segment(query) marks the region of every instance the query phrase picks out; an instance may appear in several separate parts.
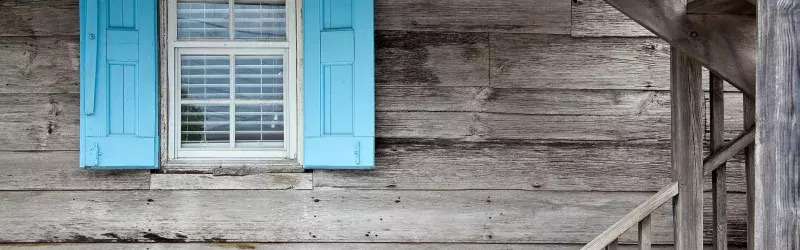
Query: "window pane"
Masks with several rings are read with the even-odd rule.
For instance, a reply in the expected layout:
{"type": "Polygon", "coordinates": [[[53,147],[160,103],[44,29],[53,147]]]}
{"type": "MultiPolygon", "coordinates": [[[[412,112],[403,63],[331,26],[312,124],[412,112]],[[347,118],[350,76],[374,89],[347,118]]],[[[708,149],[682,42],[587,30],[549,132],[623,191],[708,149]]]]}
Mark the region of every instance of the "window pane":
{"type": "Polygon", "coordinates": [[[178,21],[177,28],[177,35],[179,39],[205,38],[229,38],[230,34],[230,25],[229,5],[227,0],[178,0],[177,5],[177,17],[178,21]]]}
{"type": "Polygon", "coordinates": [[[283,147],[284,133],[284,116],[282,104],[263,104],[261,105],[236,105],[235,123],[236,132],[235,139],[237,148],[279,148],[283,147]]]}
{"type": "Polygon", "coordinates": [[[181,55],[181,68],[180,72],[181,82],[181,99],[188,100],[229,99],[230,99],[230,57],[226,55],[220,56],[196,55],[181,55]]]}
{"type": "Polygon", "coordinates": [[[188,148],[197,147],[230,147],[230,114],[228,105],[185,104],[181,106],[181,145],[188,148]]]}
{"type": "Polygon", "coordinates": [[[283,101],[283,88],[284,84],[283,79],[283,56],[235,56],[235,70],[236,74],[235,85],[235,95],[236,99],[259,100],[283,101]]]}
{"type": "Polygon", "coordinates": [[[234,22],[234,38],[286,38],[286,9],[285,2],[281,1],[265,1],[243,0],[236,0],[234,3],[234,22]]]}

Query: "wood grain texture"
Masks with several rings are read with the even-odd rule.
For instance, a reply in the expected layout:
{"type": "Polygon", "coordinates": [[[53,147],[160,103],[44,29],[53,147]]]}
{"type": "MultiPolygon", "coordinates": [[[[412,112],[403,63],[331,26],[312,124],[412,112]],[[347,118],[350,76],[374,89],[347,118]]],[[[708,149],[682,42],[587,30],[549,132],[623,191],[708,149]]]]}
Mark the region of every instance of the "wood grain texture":
{"type": "MultiPolygon", "coordinates": [[[[312,190],[182,191],[130,191],[38,192],[34,191],[0,192],[0,222],[3,226],[0,236],[3,242],[249,242],[449,242],[475,243],[536,243],[543,242],[582,243],[588,241],[647,198],[653,193],[563,192],[498,190],[494,191],[471,190],[463,191],[401,191],[316,189],[312,190]]],[[[653,215],[654,242],[659,244],[672,242],[668,204],[653,215]]],[[[745,220],[740,206],[732,206],[731,223],[738,226],[745,220]]],[[[623,244],[636,242],[635,233],[631,232],[620,238],[623,244]]],[[[732,204],[743,204],[743,195],[731,195],[732,204]]]]}
{"type": "Polygon", "coordinates": [[[610,227],[587,244],[580,250],[600,250],[604,247],[613,248],[617,248],[618,238],[635,225],[646,218],[651,221],[652,217],[652,213],[655,211],[678,194],[679,183],[675,181],[668,184],[667,185],[624,216],[610,227]]]}
{"type": "Polygon", "coordinates": [[[588,141],[654,143],[668,139],[668,126],[665,122],[667,117],[629,116],[616,117],[604,116],[586,116],[564,115],[540,116],[529,115],[459,112],[377,112],[376,121],[376,133],[378,137],[391,138],[448,139],[457,139],[466,141],[519,140],[561,141],[565,142],[588,141]]]}
{"type": "Polygon", "coordinates": [[[692,14],[735,14],[756,15],[756,6],[748,0],[695,0],[688,2],[686,12],[692,14]]]}
{"type": "Polygon", "coordinates": [[[495,32],[526,33],[569,34],[570,30],[570,5],[569,1],[553,0],[504,0],[492,1],[470,0],[450,0],[440,1],[418,0],[380,0],[375,3],[376,18],[375,22],[376,30],[438,31],[495,32]]]}
{"type": "Polygon", "coordinates": [[[800,133],[800,106],[800,27],[800,2],[793,0],[758,0],[758,55],[756,111],[756,125],[759,130],[756,140],[755,151],[755,230],[755,249],[800,249],[800,190],[800,133]]]}
{"type": "MultiPolygon", "coordinates": [[[[666,44],[658,39],[640,38],[612,38],[578,39],[561,36],[510,34],[493,34],[493,86],[503,87],[579,89],[613,89],[668,90],[668,56],[666,44]]],[[[488,86],[490,69],[489,35],[484,33],[469,33],[378,31],[376,35],[376,85],[381,86],[488,86]]],[[[78,46],[77,36],[56,38],[6,38],[0,41],[0,51],[0,75],[10,80],[0,85],[0,92],[17,93],[78,93],[78,46]]]]}
{"type": "MultiPolygon", "coordinates": [[[[382,250],[387,249],[410,250],[435,250],[439,249],[448,250],[573,250],[581,246],[574,244],[493,244],[459,243],[19,243],[15,244],[0,244],[0,250],[140,250],[144,249],[151,250],[223,250],[242,249],[265,250],[382,250]]],[[[668,245],[657,245],[652,249],[663,250],[674,249],[668,245]]],[[[636,246],[626,245],[621,245],[620,249],[630,250],[637,249],[636,246]]],[[[704,248],[710,250],[710,247],[704,248]]],[[[742,249],[734,247],[733,249],[742,249]]]]}
{"type": "Polygon", "coordinates": [[[605,249],[608,250],[618,250],[619,248],[619,243],[617,239],[616,239],[610,243],[605,249]]]}
{"type": "Polygon", "coordinates": [[[654,33],[733,85],[749,96],[753,96],[755,92],[755,67],[756,55],[755,51],[756,19],[750,16],[730,15],[685,15],[686,0],[649,0],[645,1],[635,0],[605,0],[610,4],[636,21],[654,33]]]}
{"type": "MultiPolygon", "coordinates": [[[[755,142],[744,149],[743,159],[745,176],[745,181],[747,200],[747,245],[748,249],[755,249],[755,201],[756,197],[755,184],[755,142]]],[[[756,104],[754,99],[744,96],[742,98],[743,106],[743,110],[742,114],[744,127],[756,126],[756,104]]]]}
{"type": "Polygon", "coordinates": [[[703,244],[703,196],[702,186],[703,174],[702,161],[703,155],[702,138],[703,132],[702,125],[703,105],[701,74],[701,66],[674,47],[671,50],[671,105],[672,109],[671,130],[671,151],[673,171],[673,179],[678,185],[678,194],[673,200],[674,226],[676,249],[701,249],[703,244]]]}
{"type": "Polygon", "coordinates": [[[152,174],[150,177],[150,188],[156,190],[282,190],[289,189],[306,190],[312,188],[312,173],[263,173],[265,174],[241,175],[225,175],[203,174],[152,174]]]}
{"type": "Polygon", "coordinates": [[[4,0],[0,7],[0,37],[5,36],[62,36],[67,35],[71,36],[78,35],[79,29],[78,1],[70,0],[4,0]]]}
{"type": "Polygon", "coordinates": [[[485,33],[418,32],[392,31],[376,31],[376,86],[489,86],[489,35],[485,33]]]}
{"type": "Polygon", "coordinates": [[[553,35],[523,34],[491,34],[490,41],[492,50],[491,59],[491,86],[505,88],[533,88],[542,89],[559,88],[582,89],[607,89],[668,90],[669,62],[669,46],[658,39],[650,38],[600,38],[584,39],[553,35]]]}
{"type": "MultiPolygon", "coordinates": [[[[77,36],[64,36],[60,37],[0,37],[0,80],[0,93],[79,93],[79,61],[78,56],[79,44],[77,36]]],[[[0,13],[4,13],[1,9],[0,13]]]]}
{"type": "MultiPolygon", "coordinates": [[[[669,104],[661,92],[611,91],[555,91],[516,90],[476,88],[468,89],[434,88],[378,88],[377,110],[392,110],[376,112],[378,137],[393,138],[460,139],[465,141],[512,140],[536,140],[595,141],[641,143],[663,142],[669,139],[669,131],[666,122],[669,118],[667,108],[669,104]],[[445,95],[435,91],[449,91],[445,95]],[[437,99],[443,104],[437,106],[437,99]],[[403,94],[408,96],[404,102],[403,94]]],[[[78,94],[0,94],[5,97],[0,102],[0,123],[6,124],[0,131],[0,150],[77,150],[78,134],[78,94]]],[[[741,115],[726,114],[726,138],[735,137],[741,130],[741,115]]],[[[735,108],[741,105],[740,94],[731,93],[726,95],[726,100],[732,100],[731,106],[735,108]]]]}
{"type": "Polygon", "coordinates": [[[637,230],[638,234],[638,250],[653,250],[652,241],[652,220],[650,215],[643,218],[638,224],[637,230]]]}
{"type": "Polygon", "coordinates": [[[3,171],[0,175],[0,190],[6,191],[15,190],[116,190],[149,189],[149,171],[87,171],[78,168],[78,151],[44,151],[6,152],[0,151],[0,167],[3,171]]]}
{"type": "MultiPolygon", "coordinates": [[[[552,0],[538,0],[533,2],[520,0],[512,0],[492,1],[489,5],[482,1],[447,1],[435,2],[420,0],[408,0],[398,1],[382,0],[376,2],[376,30],[456,31],[470,31],[539,33],[560,34],[570,34],[570,9],[569,2],[552,0]]],[[[71,0],[6,0],[0,8],[0,13],[6,13],[0,17],[0,36],[45,36],[78,35],[78,2],[71,0]]]]}
{"type": "Polygon", "coordinates": [[[483,87],[378,87],[376,91],[377,111],[415,111],[438,112],[474,112],[508,114],[537,115],[576,115],[599,116],[652,116],[668,115],[669,109],[669,94],[665,91],[592,90],[567,90],[555,89],[551,90],[483,87]]]}
{"type": "MultiPolygon", "coordinates": [[[[415,139],[409,140],[379,139],[377,143],[376,162],[377,168],[373,171],[314,171],[314,186],[321,188],[458,190],[481,189],[555,190],[594,191],[657,191],[670,181],[669,144],[664,143],[653,145],[605,143],[594,142],[572,143],[557,142],[546,143],[473,142],[415,139]],[[618,159],[627,159],[623,163],[618,159]]],[[[728,191],[744,192],[743,164],[738,159],[728,168],[729,174],[728,191]]],[[[710,180],[706,180],[704,190],[711,190],[710,180]]]]}
{"type": "Polygon", "coordinates": [[[655,37],[655,35],[625,15],[602,0],[576,0],[572,2],[572,11],[571,16],[572,24],[571,35],[577,37],[655,37]]]}
{"type": "MultiPolygon", "coordinates": [[[[727,250],[727,244],[726,193],[727,174],[725,164],[723,163],[713,171],[711,177],[712,181],[713,225],[712,229],[714,230],[713,243],[715,249],[722,250],[727,250]]],[[[715,152],[723,147],[725,142],[724,133],[724,83],[722,79],[711,73],[709,82],[710,88],[710,139],[711,143],[710,152],[715,152]]]]}
{"type": "Polygon", "coordinates": [[[732,158],[748,146],[753,143],[756,133],[755,128],[751,127],[722,147],[711,154],[703,160],[703,174],[705,175],[712,174],[719,167],[723,165],[727,160],[732,158]]]}
{"type": "Polygon", "coordinates": [[[78,133],[78,126],[79,120],[78,111],[79,99],[78,94],[4,94],[0,93],[0,151],[37,150],[77,150],[79,142],[78,133]]]}

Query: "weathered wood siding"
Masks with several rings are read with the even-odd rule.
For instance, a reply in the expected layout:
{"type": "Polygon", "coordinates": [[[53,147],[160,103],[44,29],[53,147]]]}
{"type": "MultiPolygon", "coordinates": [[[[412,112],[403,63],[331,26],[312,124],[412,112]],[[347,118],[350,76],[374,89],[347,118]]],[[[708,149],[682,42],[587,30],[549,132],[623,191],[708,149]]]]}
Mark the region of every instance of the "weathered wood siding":
{"type": "MultiPolygon", "coordinates": [[[[571,248],[588,241],[670,181],[669,46],[600,0],[508,0],[486,1],[376,0],[377,94],[377,169],[373,171],[322,171],[241,177],[187,176],[176,178],[144,172],[95,172],[78,170],[78,16],[76,0],[4,0],[0,5],[0,166],[0,242],[243,242],[425,242],[566,244],[530,246],[535,249],[571,248]]],[[[728,164],[730,203],[728,215],[730,239],[739,244],[745,239],[744,195],[742,157],[728,164]]],[[[726,93],[726,138],[732,138],[742,130],[741,93],[726,93]]],[[[653,216],[653,241],[657,244],[671,243],[668,204],[653,216]]],[[[634,243],[635,229],[622,237],[622,243],[634,243]]],[[[708,225],[711,217],[708,205],[705,220],[708,225]]],[[[705,178],[705,190],[710,190],[710,179],[705,178]]]]}

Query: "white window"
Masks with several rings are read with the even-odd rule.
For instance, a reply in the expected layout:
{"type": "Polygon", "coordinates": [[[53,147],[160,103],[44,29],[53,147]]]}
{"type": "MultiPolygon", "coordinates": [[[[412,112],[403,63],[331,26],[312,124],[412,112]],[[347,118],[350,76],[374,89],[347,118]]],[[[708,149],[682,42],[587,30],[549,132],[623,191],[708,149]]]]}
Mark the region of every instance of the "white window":
{"type": "Polygon", "coordinates": [[[296,53],[297,49],[296,37],[297,25],[294,0],[170,0],[168,8],[169,112],[169,159],[296,159],[298,140],[298,97],[296,53]]]}

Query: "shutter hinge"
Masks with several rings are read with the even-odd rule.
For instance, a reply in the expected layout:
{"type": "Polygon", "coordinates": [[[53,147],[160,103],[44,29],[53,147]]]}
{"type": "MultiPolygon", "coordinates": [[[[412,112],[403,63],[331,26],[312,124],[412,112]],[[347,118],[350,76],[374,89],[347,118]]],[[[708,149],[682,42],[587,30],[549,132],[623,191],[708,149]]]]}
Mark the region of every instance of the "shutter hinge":
{"type": "Polygon", "coordinates": [[[356,165],[360,165],[361,163],[361,145],[360,141],[358,141],[356,142],[355,151],[355,163],[356,165]]]}
{"type": "Polygon", "coordinates": [[[89,161],[87,165],[90,166],[98,166],[99,164],[99,154],[100,156],[99,148],[99,144],[97,143],[92,144],[88,149],[87,160],[89,161]]]}

